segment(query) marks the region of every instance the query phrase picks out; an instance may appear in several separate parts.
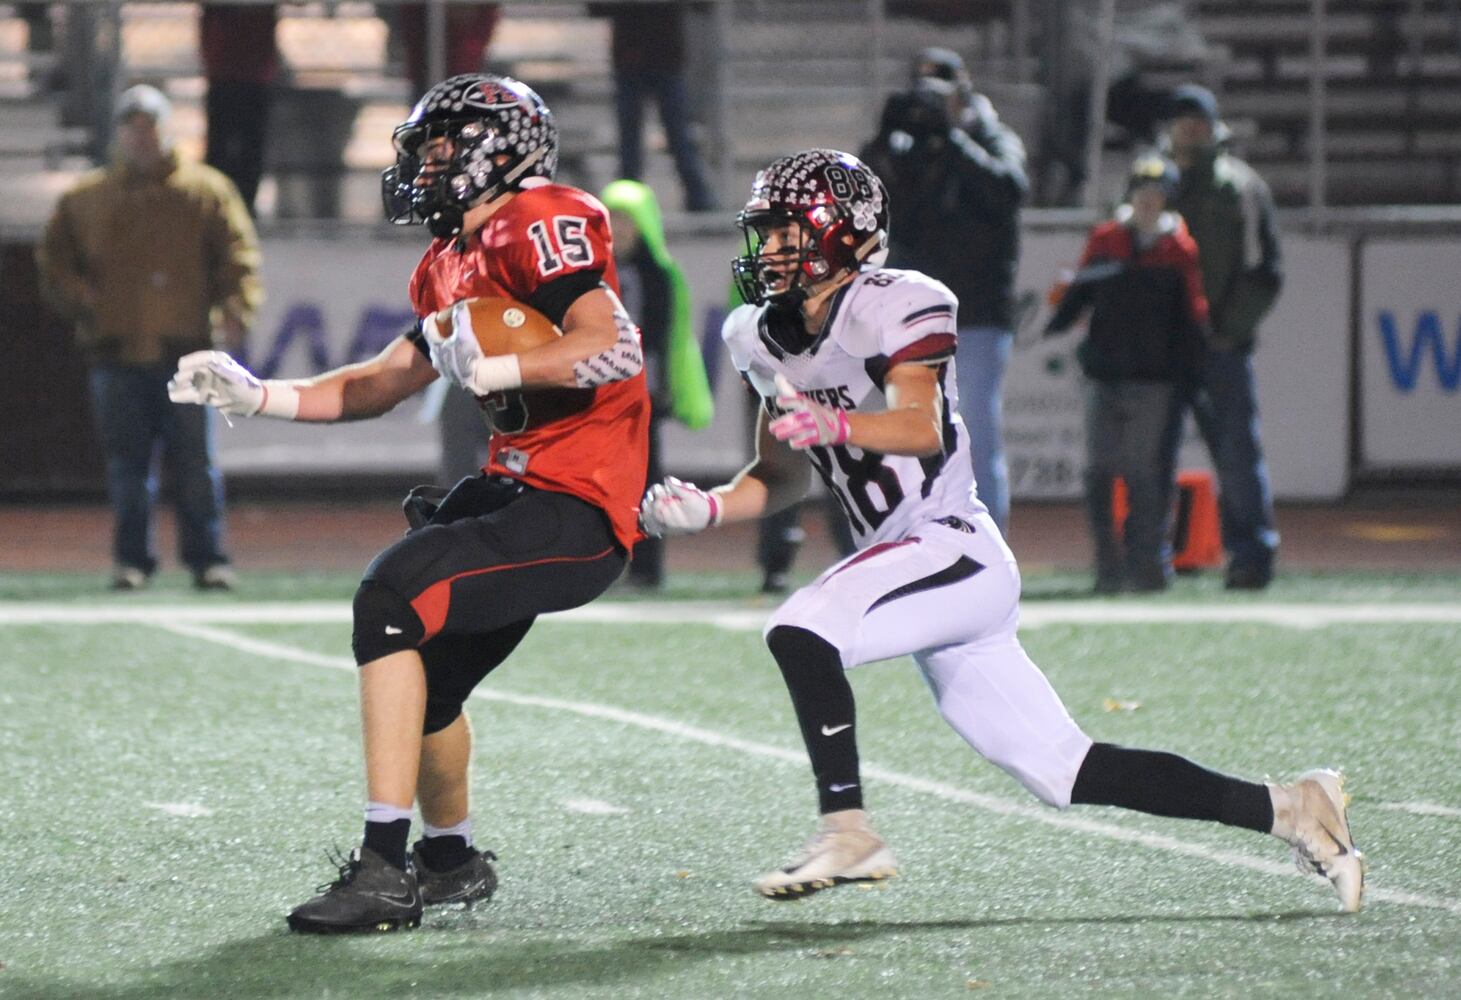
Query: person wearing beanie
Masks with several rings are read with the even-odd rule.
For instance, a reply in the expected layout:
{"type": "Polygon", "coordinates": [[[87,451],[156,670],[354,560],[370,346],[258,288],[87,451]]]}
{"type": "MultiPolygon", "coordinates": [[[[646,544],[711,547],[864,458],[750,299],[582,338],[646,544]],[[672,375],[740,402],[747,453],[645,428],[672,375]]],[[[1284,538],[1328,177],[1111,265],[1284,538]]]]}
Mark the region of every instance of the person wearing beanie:
{"type": "MultiPolygon", "coordinates": [[[[1274,304],[1282,286],[1281,254],[1272,198],[1267,185],[1251,167],[1226,149],[1228,131],[1221,121],[1217,98],[1203,86],[1188,84],[1175,88],[1170,97],[1165,147],[1183,175],[1170,207],[1184,217],[1198,248],[1203,281],[1210,303],[1212,335],[1200,380],[1187,400],[1211,456],[1219,484],[1221,533],[1228,560],[1224,583],[1231,589],[1263,589],[1272,580],[1279,541],[1268,474],[1260,439],[1253,354],[1260,322],[1274,304]]],[[[1184,419],[1180,408],[1173,420],[1184,419]]]]}
{"type": "Polygon", "coordinates": [[[115,519],[112,588],[122,591],[145,588],[158,565],[151,528],[151,514],[159,484],[153,456],[159,452],[171,467],[176,487],[180,557],[199,589],[230,589],[234,581],[223,539],[224,505],[221,475],[213,464],[212,417],[202,408],[177,406],[168,400],[167,382],[182,355],[212,346],[239,349],[262,298],[257,237],[247,209],[233,184],[217,169],[186,160],[175,150],[169,130],[171,102],[156,88],[140,84],[123,92],[115,106],[116,137],[112,165],[86,174],[58,200],[37,250],[37,262],[50,305],[73,322],[88,363],[92,406],[105,455],[108,493],[115,519]]]}
{"type": "Polygon", "coordinates": [[[1111,219],[1092,230],[1076,274],[1045,329],[1048,336],[1065,331],[1089,310],[1087,336],[1076,351],[1084,375],[1086,443],[1085,500],[1095,551],[1095,590],[1099,593],[1159,591],[1166,588],[1172,575],[1171,552],[1167,539],[1178,440],[1167,431],[1179,389],[1198,377],[1205,345],[1208,308],[1199,273],[1197,250],[1181,217],[1166,209],[1179,181],[1175,164],[1159,155],[1137,158],[1129,175],[1127,198],[1111,219]],[[1118,476],[1126,484],[1129,512],[1119,539],[1112,524],[1113,486],[1118,476]]]}

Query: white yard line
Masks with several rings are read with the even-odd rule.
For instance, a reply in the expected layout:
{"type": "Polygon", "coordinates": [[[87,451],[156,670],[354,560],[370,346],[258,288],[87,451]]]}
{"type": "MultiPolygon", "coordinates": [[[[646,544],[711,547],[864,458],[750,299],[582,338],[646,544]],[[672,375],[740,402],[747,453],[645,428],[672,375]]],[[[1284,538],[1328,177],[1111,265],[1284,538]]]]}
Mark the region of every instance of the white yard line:
{"type": "MultiPolygon", "coordinates": [[[[1021,607],[1021,624],[1025,629],[1053,625],[1248,623],[1305,629],[1350,624],[1461,623],[1461,603],[1275,603],[1173,604],[1152,602],[1058,601],[1029,601],[1021,607]]],[[[350,602],[261,602],[251,603],[127,604],[124,597],[102,603],[66,604],[0,602],[0,625],[144,623],[251,624],[317,624],[350,623],[350,602]]],[[[544,617],[555,621],[620,624],[707,625],[734,631],[760,631],[773,609],[771,605],[702,601],[689,602],[663,601],[626,602],[602,601],[573,610],[544,617]]]]}
{"type": "Polygon", "coordinates": [[[1452,818],[1461,818],[1461,809],[1442,805],[1422,802],[1380,802],[1375,804],[1380,808],[1392,811],[1401,811],[1417,815],[1434,816],[1452,818]]]}
{"type": "Polygon", "coordinates": [[[562,801],[563,806],[571,812],[593,815],[621,815],[630,813],[629,809],[596,799],[570,799],[562,801]]]}
{"type": "Polygon", "coordinates": [[[174,817],[189,818],[207,817],[213,815],[213,810],[200,804],[175,802],[171,803],[144,802],[143,805],[174,817]]]}
{"type": "MultiPolygon", "coordinates": [[[[998,814],[1030,820],[1065,830],[1127,843],[1272,875],[1297,875],[1293,866],[1163,836],[962,789],[955,786],[866,765],[862,771],[869,778],[998,814]]],[[[755,756],[808,766],[805,753],[741,739],[671,720],[605,705],[517,694],[479,686],[472,696],[486,700],[547,709],[633,726],[693,742],[755,756]]],[[[353,672],[357,668],[351,658],[325,655],[202,625],[174,622],[155,622],[157,626],[175,634],[211,642],[253,655],[353,672]]],[[[1461,900],[1373,887],[1366,890],[1367,900],[1438,909],[1461,914],[1461,900]]]]}

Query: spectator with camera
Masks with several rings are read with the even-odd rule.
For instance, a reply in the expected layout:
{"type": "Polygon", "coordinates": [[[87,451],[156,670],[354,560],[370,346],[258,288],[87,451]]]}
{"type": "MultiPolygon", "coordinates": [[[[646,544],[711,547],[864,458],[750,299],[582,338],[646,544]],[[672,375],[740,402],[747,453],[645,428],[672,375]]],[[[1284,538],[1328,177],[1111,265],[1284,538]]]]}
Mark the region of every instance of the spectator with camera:
{"type": "Polygon", "coordinates": [[[975,92],[961,57],[948,49],[928,48],[915,57],[910,90],[890,96],[882,112],[879,134],[861,151],[861,157],[887,184],[892,215],[889,266],[922,271],[947,285],[959,300],[957,367],[959,409],[969,431],[978,494],[1003,532],[1008,528],[1009,484],[1003,444],[1002,387],[1013,338],[1014,282],[1019,248],[1018,211],[1028,192],[1024,147],[1019,137],[1000,120],[989,99],[975,92]]]}
{"type": "Polygon", "coordinates": [[[1099,224],[1091,233],[1079,266],[1046,328],[1046,336],[1066,331],[1089,308],[1089,329],[1076,354],[1085,377],[1086,448],[1085,499],[1095,550],[1095,591],[1101,593],[1163,591],[1173,573],[1168,533],[1178,437],[1168,432],[1181,392],[1200,377],[1208,315],[1195,244],[1180,216],[1166,209],[1178,186],[1178,169],[1170,160],[1150,154],[1135,161],[1129,177],[1127,199],[1111,220],[1099,224]],[[1119,539],[1113,521],[1113,484],[1118,475],[1126,485],[1129,512],[1119,539]]]}

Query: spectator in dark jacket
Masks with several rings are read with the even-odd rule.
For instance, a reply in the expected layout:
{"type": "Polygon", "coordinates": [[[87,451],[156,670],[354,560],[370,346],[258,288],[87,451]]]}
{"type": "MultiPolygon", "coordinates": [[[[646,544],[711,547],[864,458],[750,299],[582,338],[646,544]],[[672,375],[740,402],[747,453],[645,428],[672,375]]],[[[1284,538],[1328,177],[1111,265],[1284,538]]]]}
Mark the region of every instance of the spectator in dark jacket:
{"type": "MultiPolygon", "coordinates": [[[[481,70],[502,14],[501,5],[497,3],[454,2],[445,4],[444,69],[447,77],[481,70]]],[[[429,13],[425,3],[402,3],[385,8],[388,16],[392,17],[402,45],[406,70],[411,84],[413,102],[433,83],[429,62],[429,13]]]]}
{"type": "Polygon", "coordinates": [[[718,206],[695,140],[686,65],[688,4],[683,2],[599,2],[589,4],[588,14],[611,19],[611,55],[615,78],[615,96],[620,145],[620,178],[640,180],[643,175],[643,119],[645,102],[652,97],[657,104],[661,124],[684,190],[684,203],[687,211],[711,211],[718,206]]]}
{"type": "Polygon", "coordinates": [[[1165,590],[1171,575],[1171,552],[1167,540],[1178,438],[1168,430],[1182,388],[1198,377],[1205,347],[1208,308],[1199,271],[1197,248],[1180,216],[1164,209],[1177,188],[1177,169],[1170,161],[1152,155],[1136,160],[1130,179],[1127,204],[1091,232],[1077,273],[1047,326],[1046,335],[1065,331],[1089,308],[1089,332],[1076,353],[1086,378],[1086,448],[1085,497],[1095,549],[1095,590],[1102,593],[1165,590]],[[1126,485],[1129,512],[1119,539],[1112,518],[1113,483],[1119,475],[1126,485]]]}
{"type": "Polygon", "coordinates": [[[1193,413],[1218,475],[1222,541],[1229,558],[1225,584],[1232,589],[1263,589],[1270,582],[1279,541],[1268,475],[1259,436],[1256,383],[1252,362],[1258,325],[1278,297],[1282,282],[1280,250],[1270,189],[1251,167],[1225,150],[1226,128],[1220,123],[1215,95],[1201,86],[1187,85],[1174,91],[1167,143],[1183,177],[1171,207],[1183,216],[1199,249],[1203,282],[1211,304],[1212,336],[1200,386],[1190,399],[1193,413]]]}
{"type": "Polygon", "coordinates": [[[275,36],[277,13],[274,5],[228,3],[204,5],[200,29],[200,50],[207,80],[206,108],[207,128],[206,163],[230,177],[252,213],[264,163],[267,132],[273,89],[280,65],[275,36]]]}
{"type": "Polygon", "coordinates": [[[1019,249],[1018,213],[1028,190],[1024,147],[1018,136],[1000,121],[988,99],[974,92],[961,58],[947,49],[925,49],[915,60],[913,89],[888,98],[878,135],[860,154],[889,187],[891,215],[889,266],[919,270],[945,283],[959,299],[957,370],[960,412],[969,431],[978,494],[1003,532],[1008,526],[1009,490],[1002,431],[1002,386],[1013,337],[1013,287],[1019,249]]]}

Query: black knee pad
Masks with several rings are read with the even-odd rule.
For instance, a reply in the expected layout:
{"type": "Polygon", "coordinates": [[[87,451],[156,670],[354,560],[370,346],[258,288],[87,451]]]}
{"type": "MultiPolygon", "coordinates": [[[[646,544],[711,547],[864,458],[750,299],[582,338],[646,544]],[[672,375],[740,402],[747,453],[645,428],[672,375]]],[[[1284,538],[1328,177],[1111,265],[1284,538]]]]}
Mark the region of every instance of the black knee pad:
{"type": "Polygon", "coordinates": [[[363,665],[389,654],[419,647],[424,637],[424,626],[411,604],[390,588],[370,579],[360,585],[354,597],[352,645],[357,665],[363,665]]]}

